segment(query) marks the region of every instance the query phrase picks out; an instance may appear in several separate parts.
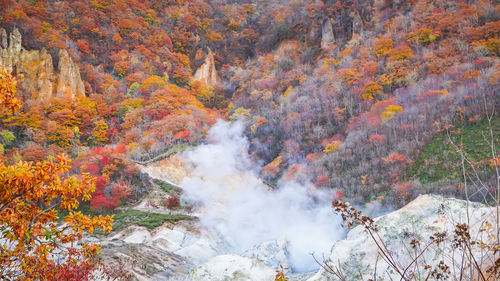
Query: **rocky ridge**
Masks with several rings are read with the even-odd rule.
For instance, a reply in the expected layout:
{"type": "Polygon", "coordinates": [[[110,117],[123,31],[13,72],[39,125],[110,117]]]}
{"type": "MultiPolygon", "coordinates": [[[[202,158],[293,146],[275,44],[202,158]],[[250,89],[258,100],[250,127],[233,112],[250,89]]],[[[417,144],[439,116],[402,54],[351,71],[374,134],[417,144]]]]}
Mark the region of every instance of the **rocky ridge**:
{"type": "Polygon", "coordinates": [[[8,35],[5,29],[0,29],[0,67],[2,66],[16,75],[21,82],[21,88],[32,100],[44,102],[53,97],[61,98],[63,97],[72,99],[85,94],[85,89],[84,84],[81,78],[79,68],[73,61],[66,50],[60,50],[58,54],[59,58],[58,69],[54,69],[53,61],[51,56],[45,49],[39,50],[27,50],[22,47],[22,36],[18,29],[14,28],[12,32],[8,35]]]}

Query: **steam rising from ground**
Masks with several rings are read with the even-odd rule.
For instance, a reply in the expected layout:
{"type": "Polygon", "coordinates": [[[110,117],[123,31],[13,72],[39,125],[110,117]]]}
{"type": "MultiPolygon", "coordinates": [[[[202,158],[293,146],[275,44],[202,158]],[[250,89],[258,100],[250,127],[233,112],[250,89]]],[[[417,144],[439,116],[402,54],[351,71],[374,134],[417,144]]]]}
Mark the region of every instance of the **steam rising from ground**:
{"type": "Polygon", "coordinates": [[[209,144],[199,146],[193,151],[187,152],[183,155],[193,166],[192,174],[180,183],[184,190],[184,200],[196,203],[202,225],[208,229],[222,235],[235,252],[239,254],[255,245],[282,237],[286,238],[289,243],[290,262],[294,271],[308,271],[318,268],[311,255],[313,251],[317,257],[328,256],[333,242],[341,238],[342,231],[339,225],[340,219],[334,215],[330,205],[332,197],[329,193],[293,183],[282,183],[277,190],[272,191],[258,178],[255,165],[250,160],[248,154],[248,142],[243,133],[242,123],[230,123],[220,120],[209,132],[209,144]]]}

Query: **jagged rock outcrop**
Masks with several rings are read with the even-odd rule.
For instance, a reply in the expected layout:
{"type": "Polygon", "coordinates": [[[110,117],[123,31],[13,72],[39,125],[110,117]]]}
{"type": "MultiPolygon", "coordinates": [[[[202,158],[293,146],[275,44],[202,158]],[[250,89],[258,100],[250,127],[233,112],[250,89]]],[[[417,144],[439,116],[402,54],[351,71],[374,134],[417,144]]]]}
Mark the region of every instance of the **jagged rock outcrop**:
{"type": "Polygon", "coordinates": [[[335,38],[334,36],[332,24],[331,25],[330,19],[326,19],[323,24],[322,29],[321,45],[321,49],[326,50],[328,50],[331,45],[336,43],[335,42],[335,38]]]}
{"type": "Polygon", "coordinates": [[[363,22],[359,13],[360,12],[354,11],[356,12],[353,12],[352,18],[353,23],[351,24],[353,25],[352,29],[352,33],[355,34],[361,34],[363,31],[363,22]]]}
{"type": "Polygon", "coordinates": [[[195,73],[193,80],[195,81],[199,81],[209,86],[215,86],[220,83],[220,80],[217,73],[215,66],[215,61],[213,52],[209,49],[205,61],[198,69],[195,73]]]}
{"type": "Polygon", "coordinates": [[[79,69],[72,60],[66,50],[59,50],[59,69],[55,72],[51,55],[44,49],[40,50],[27,50],[22,47],[22,37],[18,29],[14,29],[8,37],[5,29],[0,29],[0,67],[2,66],[16,74],[21,82],[21,88],[32,100],[45,101],[52,97],[66,97],[72,99],[77,96],[86,94],[83,82],[80,75],[79,69]]]}
{"type": "MultiPolygon", "coordinates": [[[[430,236],[440,232],[447,232],[447,237],[438,247],[435,243],[425,251],[418,263],[420,271],[416,273],[416,280],[425,280],[429,273],[443,260],[450,268],[451,272],[460,272],[459,268],[452,267],[461,265],[461,252],[452,248],[456,223],[467,223],[467,205],[466,201],[455,199],[445,199],[439,196],[429,195],[422,195],[401,209],[375,219],[379,229],[378,233],[396,261],[405,266],[411,265],[415,253],[410,244],[412,240],[419,240],[422,249],[431,242],[430,236]],[[424,271],[424,265],[428,265],[432,267],[424,271]]],[[[340,265],[347,280],[361,280],[360,273],[366,278],[371,278],[375,280],[400,280],[400,276],[379,256],[380,251],[372,239],[362,226],[357,226],[350,231],[345,239],[334,243],[327,264],[333,268],[340,265]]],[[[471,238],[476,239],[481,236],[483,240],[488,239],[488,234],[479,230],[488,225],[487,221],[493,224],[496,219],[494,215],[495,209],[476,203],[469,203],[470,230],[471,238]]],[[[320,271],[307,281],[336,281],[340,279],[320,268],[320,271]]],[[[473,247],[472,251],[481,262],[485,262],[481,253],[485,250],[478,247],[473,247]]],[[[463,280],[474,280],[468,270],[464,273],[463,280]]],[[[410,270],[416,269],[414,263],[410,270]]],[[[488,265],[486,261],[483,265],[488,265]]]]}
{"type": "Polygon", "coordinates": [[[69,96],[73,97],[77,94],[84,94],[85,90],[83,82],[81,79],[79,69],[72,60],[66,50],[59,50],[59,71],[57,81],[56,95],[59,97],[64,96],[68,97],[69,96]]]}

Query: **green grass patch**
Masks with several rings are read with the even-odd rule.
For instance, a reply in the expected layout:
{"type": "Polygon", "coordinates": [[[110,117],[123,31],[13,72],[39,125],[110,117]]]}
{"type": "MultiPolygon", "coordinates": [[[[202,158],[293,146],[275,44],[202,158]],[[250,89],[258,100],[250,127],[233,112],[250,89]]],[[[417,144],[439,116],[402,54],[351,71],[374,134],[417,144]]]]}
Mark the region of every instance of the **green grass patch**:
{"type": "MultiPolygon", "coordinates": [[[[143,226],[149,229],[152,229],[162,225],[166,222],[174,222],[193,219],[191,216],[179,214],[163,214],[146,212],[129,209],[130,210],[116,212],[103,210],[99,211],[92,210],[87,204],[82,204],[79,210],[84,214],[92,216],[104,215],[114,215],[113,226],[112,231],[118,231],[126,228],[132,225],[136,225],[143,226]]],[[[63,218],[69,214],[65,211],[59,211],[59,222],[62,222],[63,218]]],[[[96,229],[95,234],[107,235],[109,234],[96,229]]]]}
{"type": "Polygon", "coordinates": [[[170,193],[171,191],[176,189],[176,187],[164,181],[157,179],[153,179],[154,183],[160,187],[161,189],[167,193],[170,193]]]}
{"type": "Polygon", "coordinates": [[[187,215],[175,214],[163,214],[144,212],[136,210],[125,210],[127,211],[119,212],[114,214],[113,231],[118,231],[132,225],[136,225],[143,226],[149,229],[152,229],[162,225],[166,222],[175,222],[183,220],[188,220],[193,218],[187,215]]]}
{"type": "MultiPolygon", "coordinates": [[[[446,133],[434,138],[432,142],[425,146],[417,158],[414,164],[407,171],[404,177],[407,180],[413,178],[417,179],[423,184],[445,181],[446,182],[456,182],[462,180],[462,170],[460,153],[454,148],[450,142],[446,133]]],[[[462,127],[459,133],[450,133],[451,139],[455,144],[463,143],[463,148],[468,158],[475,163],[476,170],[479,170],[481,175],[488,175],[493,172],[489,166],[488,160],[492,158],[491,149],[487,141],[490,141],[489,125],[486,119],[478,123],[470,123],[462,127]]],[[[496,117],[492,122],[492,127],[494,138],[498,140],[500,132],[500,118],[496,117]]],[[[500,146],[498,141],[496,141],[496,150],[500,151],[500,146]]],[[[466,170],[471,172],[472,168],[466,164],[466,170]]]]}

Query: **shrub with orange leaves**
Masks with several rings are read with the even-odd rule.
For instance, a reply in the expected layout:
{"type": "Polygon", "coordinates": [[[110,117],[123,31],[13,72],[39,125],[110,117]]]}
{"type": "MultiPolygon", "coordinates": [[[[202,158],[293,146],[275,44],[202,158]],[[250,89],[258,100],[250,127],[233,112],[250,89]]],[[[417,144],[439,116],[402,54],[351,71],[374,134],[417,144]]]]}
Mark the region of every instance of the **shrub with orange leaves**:
{"type": "Polygon", "coordinates": [[[402,111],[403,109],[403,107],[398,105],[390,105],[388,106],[387,106],[383,113],[382,113],[380,117],[385,121],[387,121],[393,118],[396,113],[402,111]]]}
{"type": "Polygon", "coordinates": [[[285,274],[285,273],[288,269],[287,267],[283,267],[280,263],[280,270],[276,270],[277,273],[275,277],[274,281],[288,281],[289,279],[285,274]]]}
{"type": "Polygon", "coordinates": [[[108,140],[107,136],[106,135],[108,128],[108,126],[106,122],[102,120],[99,120],[94,122],[95,127],[92,134],[92,138],[96,144],[103,144],[107,142],[108,140]]]}
{"type": "Polygon", "coordinates": [[[335,151],[342,143],[341,141],[335,140],[330,143],[326,145],[325,149],[322,151],[325,153],[327,153],[335,151]]]}
{"type": "Polygon", "coordinates": [[[377,82],[373,82],[373,81],[365,84],[363,89],[362,90],[362,99],[365,100],[373,100],[375,96],[380,94],[382,89],[383,89],[377,82]]]}
{"type": "Polygon", "coordinates": [[[416,31],[412,32],[409,33],[409,37],[408,42],[411,42],[416,43],[425,44],[433,42],[439,37],[439,33],[436,32],[431,29],[423,27],[416,31]]]}
{"type": "Polygon", "coordinates": [[[405,155],[398,153],[394,152],[392,153],[386,157],[382,158],[382,160],[386,163],[401,163],[406,162],[406,158],[405,155]]]}
{"type": "Polygon", "coordinates": [[[379,38],[378,42],[375,44],[373,48],[375,53],[378,57],[382,57],[388,55],[392,49],[394,45],[394,43],[392,39],[390,38],[379,38]]]}
{"type": "Polygon", "coordinates": [[[0,238],[3,242],[0,246],[0,276],[9,280],[37,280],[42,276],[49,279],[51,274],[56,274],[46,269],[55,265],[66,264],[71,265],[88,263],[99,251],[99,245],[87,243],[82,241],[84,231],[93,232],[97,227],[107,232],[111,230],[113,218],[109,216],[92,217],[75,210],[79,207],[80,202],[89,200],[94,189],[94,179],[87,174],[83,174],[77,177],[68,175],[70,161],[64,156],[59,156],[54,163],[48,161],[33,163],[20,162],[11,166],[0,165],[0,238]],[[68,212],[65,216],[63,225],[58,225],[59,211],[68,212]]]}
{"type": "Polygon", "coordinates": [[[497,158],[493,158],[489,160],[490,167],[493,169],[498,169],[496,168],[500,166],[500,156],[495,157],[497,158]]]}
{"type": "Polygon", "coordinates": [[[20,100],[15,97],[17,90],[17,80],[10,75],[3,66],[0,70],[0,104],[4,107],[8,109],[13,113],[19,110],[22,104],[20,100]]]}

